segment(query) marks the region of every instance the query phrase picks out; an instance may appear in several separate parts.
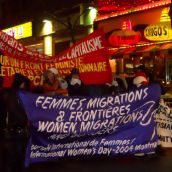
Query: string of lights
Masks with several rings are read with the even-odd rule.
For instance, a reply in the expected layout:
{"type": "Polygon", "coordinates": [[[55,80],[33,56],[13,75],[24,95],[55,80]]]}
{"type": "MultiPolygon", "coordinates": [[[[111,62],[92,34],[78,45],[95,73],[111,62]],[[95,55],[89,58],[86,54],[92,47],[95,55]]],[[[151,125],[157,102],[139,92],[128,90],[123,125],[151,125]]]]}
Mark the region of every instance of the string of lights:
{"type": "Polygon", "coordinates": [[[112,10],[112,8],[110,7],[116,8],[117,10],[121,10],[118,7],[125,9],[126,9],[142,5],[149,3],[159,2],[161,1],[161,2],[165,0],[106,0],[107,1],[102,0],[98,0],[98,7],[100,11],[104,9],[106,9],[103,7],[107,7],[109,6],[110,8],[105,8],[107,9],[112,10]]]}
{"type": "Polygon", "coordinates": [[[115,17],[121,15],[123,15],[131,13],[145,10],[158,7],[167,5],[171,3],[171,0],[105,0],[107,1],[102,0],[98,0],[98,16],[96,20],[94,21],[98,21],[103,20],[113,17],[115,17]]]}

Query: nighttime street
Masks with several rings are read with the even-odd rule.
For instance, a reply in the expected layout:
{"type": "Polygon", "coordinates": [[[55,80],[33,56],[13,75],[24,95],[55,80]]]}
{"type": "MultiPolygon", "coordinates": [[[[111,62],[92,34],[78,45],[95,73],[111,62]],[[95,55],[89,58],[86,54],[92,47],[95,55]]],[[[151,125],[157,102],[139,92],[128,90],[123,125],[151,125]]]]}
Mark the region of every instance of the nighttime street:
{"type": "Polygon", "coordinates": [[[172,172],[172,4],[171,0],[46,0],[0,0],[0,135],[0,172],[135,172],[172,172]]]}

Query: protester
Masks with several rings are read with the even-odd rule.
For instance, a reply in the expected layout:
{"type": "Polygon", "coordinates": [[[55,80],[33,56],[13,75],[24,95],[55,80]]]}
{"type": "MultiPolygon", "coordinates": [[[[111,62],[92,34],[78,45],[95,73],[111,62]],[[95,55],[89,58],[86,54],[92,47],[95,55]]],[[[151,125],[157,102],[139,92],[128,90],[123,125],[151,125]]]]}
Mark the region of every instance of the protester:
{"type": "Polygon", "coordinates": [[[62,79],[62,77],[59,72],[56,68],[49,68],[48,70],[44,72],[43,77],[43,90],[45,94],[52,95],[66,95],[68,94],[67,87],[67,83],[66,81],[62,79]]]}
{"type": "Polygon", "coordinates": [[[66,77],[66,80],[68,84],[68,95],[71,96],[87,96],[87,92],[85,84],[83,83],[80,77],[79,69],[75,68],[73,68],[69,76],[66,77]]]}
{"type": "Polygon", "coordinates": [[[23,132],[27,130],[27,125],[28,123],[27,116],[24,110],[22,105],[20,104],[20,100],[19,100],[17,95],[18,91],[22,90],[29,91],[30,91],[30,87],[31,83],[29,79],[26,77],[20,74],[15,73],[17,74],[14,75],[14,81],[13,79],[12,87],[7,90],[9,91],[6,91],[6,104],[8,113],[8,117],[7,130],[8,132],[17,133],[23,132]]]}
{"type": "Polygon", "coordinates": [[[135,75],[134,79],[133,80],[134,87],[135,86],[138,88],[142,86],[144,86],[148,85],[149,81],[148,78],[144,72],[137,72],[135,75]]]}
{"type": "MultiPolygon", "coordinates": [[[[23,159],[25,158],[24,155],[26,149],[26,145],[28,141],[28,121],[26,113],[22,104],[21,105],[17,92],[21,90],[30,91],[30,80],[26,77],[20,74],[15,73],[17,74],[14,75],[14,79],[10,88],[3,88],[4,90],[3,95],[4,99],[3,99],[5,102],[4,107],[6,107],[6,119],[7,117],[6,123],[7,121],[6,127],[3,133],[4,139],[3,153],[4,165],[3,163],[4,169],[1,171],[22,171],[24,170],[23,159]]],[[[2,134],[1,137],[2,139],[2,134]]]]}
{"type": "Polygon", "coordinates": [[[152,83],[156,83],[160,85],[161,89],[161,95],[165,94],[166,92],[165,88],[162,83],[162,82],[157,79],[154,79],[157,77],[155,77],[153,72],[150,70],[146,69],[144,65],[141,65],[137,67],[135,72],[135,76],[133,80],[133,83],[134,87],[138,88],[142,86],[146,86],[148,84],[152,83]]]}
{"type": "Polygon", "coordinates": [[[143,66],[142,64],[138,66],[135,70],[134,78],[133,79],[132,86],[130,86],[131,90],[133,88],[138,88],[144,86],[146,86],[149,82],[149,76],[144,65],[143,66]]]}

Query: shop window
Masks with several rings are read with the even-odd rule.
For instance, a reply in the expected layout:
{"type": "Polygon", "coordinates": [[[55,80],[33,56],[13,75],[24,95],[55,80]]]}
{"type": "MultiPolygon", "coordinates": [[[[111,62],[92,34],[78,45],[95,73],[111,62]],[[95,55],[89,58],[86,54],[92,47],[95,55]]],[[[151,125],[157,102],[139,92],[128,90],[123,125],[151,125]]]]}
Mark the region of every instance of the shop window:
{"type": "Polygon", "coordinates": [[[134,58],[127,58],[125,59],[124,60],[124,72],[127,74],[133,74],[134,72],[134,58]]]}
{"type": "MultiPolygon", "coordinates": [[[[150,75],[154,75],[154,73],[158,73],[157,74],[156,76],[160,78],[164,78],[162,70],[164,70],[164,59],[160,57],[152,56],[137,56],[135,57],[130,58],[132,57],[130,57],[125,59],[124,62],[124,69],[125,73],[129,74],[133,74],[135,70],[135,68],[136,68],[141,65],[144,65],[146,70],[150,75]]],[[[156,79],[155,76],[150,76],[154,78],[152,79],[156,79]]]]}
{"type": "Polygon", "coordinates": [[[166,80],[167,84],[172,84],[172,58],[167,58],[166,61],[166,80]]]}
{"type": "Polygon", "coordinates": [[[40,53],[43,53],[43,48],[28,48],[32,51],[36,51],[40,53]]]}
{"type": "Polygon", "coordinates": [[[147,56],[145,57],[140,57],[140,62],[145,65],[146,68],[152,70],[154,66],[154,57],[147,56]]]}
{"type": "Polygon", "coordinates": [[[155,80],[161,82],[161,83],[165,82],[165,58],[164,57],[159,55],[160,56],[155,56],[154,61],[154,71],[153,75],[155,80]]]}
{"type": "Polygon", "coordinates": [[[40,53],[43,53],[43,44],[41,43],[39,44],[35,44],[26,46],[26,48],[27,48],[32,51],[36,51],[40,53]]]}

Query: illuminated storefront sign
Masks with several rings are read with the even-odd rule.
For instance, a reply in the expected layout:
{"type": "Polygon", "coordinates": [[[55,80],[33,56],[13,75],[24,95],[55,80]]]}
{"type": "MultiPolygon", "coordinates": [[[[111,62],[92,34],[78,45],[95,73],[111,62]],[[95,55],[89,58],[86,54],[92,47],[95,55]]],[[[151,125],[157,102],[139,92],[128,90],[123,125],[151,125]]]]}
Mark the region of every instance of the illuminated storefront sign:
{"type": "Polygon", "coordinates": [[[170,28],[170,24],[168,23],[158,23],[160,24],[153,25],[149,25],[149,26],[145,28],[144,33],[145,38],[152,41],[160,41],[167,40],[171,39],[172,31],[170,28]]]}
{"type": "Polygon", "coordinates": [[[132,30],[132,25],[130,20],[126,20],[122,22],[122,30],[115,31],[110,35],[109,40],[110,45],[115,46],[128,45],[132,45],[138,43],[140,40],[141,36],[140,32],[136,32],[132,30]]]}
{"type": "Polygon", "coordinates": [[[160,19],[160,23],[152,25],[149,25],[149,26],[145,28],[144,33],[145,38],[152,41],[162,41],[171,39],[172,34],[171,25],[171,20],[169,15],[170,9],[170,7],[167,7],[163,9],[161,13],[160,19]]]}
{"type": "Polygon", "coordinates": [[[140,40],[140,35],[141,34],[137,33],[134,35],[126,35],[122,36],[121,34],[121,36],[117,35],[113,35],[109,37],[109,43],[113,46],[128,45],[132,45],[138,43],[140,40]]]}
{"type": "Polygon", "coordinates": [[[32,22],[29,22],[19,25],[9,28],[3,30],[3,32],[6,32],[7,34],[12,36],[16,39],[18,39],[30,37],[32,36],[32,22]]]}

